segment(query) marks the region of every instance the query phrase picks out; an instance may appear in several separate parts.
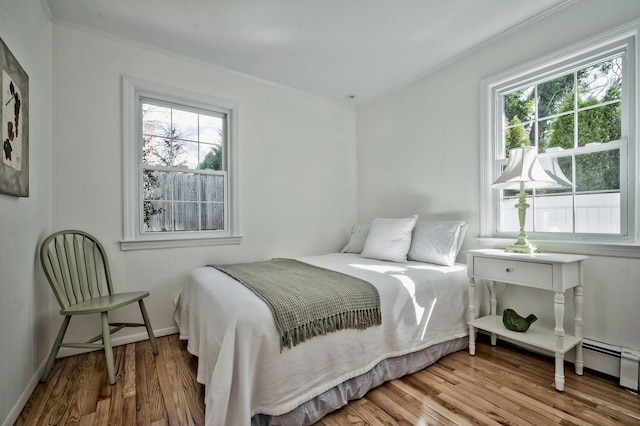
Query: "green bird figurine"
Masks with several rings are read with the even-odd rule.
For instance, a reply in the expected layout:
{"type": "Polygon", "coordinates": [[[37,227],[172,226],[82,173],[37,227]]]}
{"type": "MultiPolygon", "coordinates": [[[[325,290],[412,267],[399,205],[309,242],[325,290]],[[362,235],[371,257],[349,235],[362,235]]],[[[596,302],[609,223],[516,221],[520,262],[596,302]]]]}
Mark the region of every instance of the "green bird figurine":
{"type": "Polygon", "coordinates": [[[525,318],[522,317],[513,310],[511,309],[505,309],[503,313],[503,323],[508,330],[519,332],[524,332],[528,330],[531,324],[537,320],[536,316],[532,314],[525,318]]]}

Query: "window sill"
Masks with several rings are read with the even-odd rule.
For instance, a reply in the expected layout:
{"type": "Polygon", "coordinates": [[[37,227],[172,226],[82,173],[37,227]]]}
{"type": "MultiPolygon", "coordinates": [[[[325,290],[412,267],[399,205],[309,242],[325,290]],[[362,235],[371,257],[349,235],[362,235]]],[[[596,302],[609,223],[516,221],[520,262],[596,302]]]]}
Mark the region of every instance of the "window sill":
{"type": "MultiPolygon", "coordinates": [[[[627,243],[614,243],[578,241],[546,241],[529,239],[543,252],[552,252],[578,254],[609,257],[630,258],[636,258],[640,259],[640,244],[627,243]]],[[[516,238],[481,238],[476,239],[482,248],[503,248],[513,243],[516,238]]]]}
{"type": "Polygon", "coordinates": [[[195,247],[207,246],[230,245],[239,245],[242,240],[242,236],[229,236],[227,237],[203,238],[158,239],[150,239],[124,240],[120,242],[120,247],[121,251],[172,248],[195,247]]]}

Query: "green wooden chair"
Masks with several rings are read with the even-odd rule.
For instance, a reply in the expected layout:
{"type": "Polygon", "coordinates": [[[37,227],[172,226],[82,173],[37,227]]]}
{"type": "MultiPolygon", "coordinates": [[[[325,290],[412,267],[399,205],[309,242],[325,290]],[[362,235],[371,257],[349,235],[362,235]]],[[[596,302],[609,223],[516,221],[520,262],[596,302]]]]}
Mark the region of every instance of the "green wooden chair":
{"type": "Polygon", "coordinates": [[[107,256],[103,247],[96,238],[85,232],[77,230],[64,230],[55,233],[46,238],[40,247],[40,256],[43,269],[60,306],[60,314],[65,316],[52,349],[40,381],[45,382],[51,370],[60,347],[85,348],[103,348],[105,354],[109,383],[115,385],[115,374],[113,352],[111,344],[111,334],[125,327],[146,327],[154,355],[158,353],[156,342],[143,300],[149,295],[149,291],[142,291],[122,293],[114,293],[107,256]],[[84,343],[62,343],[65,334],[72,316],[89,314],[100,313],[102,322],[102,333],[84,343]],[[108,317],[110,311],[130,304],[138,301],[144,323],[110,323],[108,317]],[[101,340],[102,344],[94,343],[101,340]]]}

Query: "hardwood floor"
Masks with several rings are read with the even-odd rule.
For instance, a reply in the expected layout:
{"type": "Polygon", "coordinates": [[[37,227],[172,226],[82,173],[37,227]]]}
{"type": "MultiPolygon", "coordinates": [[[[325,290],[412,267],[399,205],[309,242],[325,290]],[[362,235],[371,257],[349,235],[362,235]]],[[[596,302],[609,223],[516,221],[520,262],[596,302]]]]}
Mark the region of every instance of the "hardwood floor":
{"type": "MultiPolygon", "coordinates": [[[[404,378],[389,382],[321,420],[317,426],[359,425],[640,425],[640,396],[622,388],[613,380],[587,371],[584,376],[576,376],[570,366],[566,367],[565,392],[557,392],[554,387],[553,361],[509,346],[492,347],[481,339],[474,358],[464,351],[449,355],[426,369],[404,378]]],[[[155,358],[147,341],[115,348],[117,384],[109,386],[102,351],[57,360],[47,383],[38,385],[15,425],[204,425],[204,388],[195,381],[196,359],[186,352],[186,344],[173,335],[158,339],[159,353],[155,358]]]]}
{"type": "Polygon", "coordinates": [[[204,387],[195,381],[196,361],[186,350],[186,345],[175,335],[157,338],[159,354],[154,357],[150,343],[146,341],[115,347],[114,354],[116,373],[116,385],[109,385],[103,351],[98,351],[57,360],[47,382],[38,384],[15,425],[155,425],[204,425],[204,387]]]}

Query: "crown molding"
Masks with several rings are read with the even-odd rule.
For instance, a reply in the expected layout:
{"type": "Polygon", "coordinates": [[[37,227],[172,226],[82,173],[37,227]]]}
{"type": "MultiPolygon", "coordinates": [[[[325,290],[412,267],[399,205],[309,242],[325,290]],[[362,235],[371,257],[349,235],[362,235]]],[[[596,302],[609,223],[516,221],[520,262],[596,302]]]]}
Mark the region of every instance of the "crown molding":
{"type": "Polygon", "coordinates": [[[387,96],[428,76],[452,64],[472,55],[497,42],[561,10],[579,1],[580,0],[567,0],[534,16],[516,25],[465,50],[445,61],[435,66],[428,69],[414,77],[387,90],[378,95],[368,99],[358,104],[358,107],[367,105],[387,96]]]}

